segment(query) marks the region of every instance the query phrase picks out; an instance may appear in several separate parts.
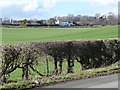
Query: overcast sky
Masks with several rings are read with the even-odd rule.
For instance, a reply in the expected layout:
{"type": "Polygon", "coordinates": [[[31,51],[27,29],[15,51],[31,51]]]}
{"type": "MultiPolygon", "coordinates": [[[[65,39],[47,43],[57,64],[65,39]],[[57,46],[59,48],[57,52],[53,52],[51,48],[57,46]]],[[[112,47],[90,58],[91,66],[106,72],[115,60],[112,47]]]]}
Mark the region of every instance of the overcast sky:
{"type": "Polygon", "coordinates": [[[116,14],[117,16],[118,10],[118,1],[120,0],[0,0],[0,12],[3,14],[0,14],[0,17],[5,18],[22,19],[26,19],[24,18],[31,19],[47,19],[51,17],[58,16],[64,16],[69,14],[80,15],[96,15],[94,14],[99,13],[104,14],[108,12],[112,12],[116,14]]]}

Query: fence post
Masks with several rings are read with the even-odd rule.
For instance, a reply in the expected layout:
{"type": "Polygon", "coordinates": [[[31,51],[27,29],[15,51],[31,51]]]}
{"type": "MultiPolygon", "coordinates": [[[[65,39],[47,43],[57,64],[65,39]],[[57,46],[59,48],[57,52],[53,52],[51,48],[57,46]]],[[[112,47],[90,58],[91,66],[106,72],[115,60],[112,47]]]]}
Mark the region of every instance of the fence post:
{"type": "Polygon", "coordinates": [[[49,76],[49,67],[48,56],[46,54],[46,58],[47,70],[47,76],[49,76]]]}

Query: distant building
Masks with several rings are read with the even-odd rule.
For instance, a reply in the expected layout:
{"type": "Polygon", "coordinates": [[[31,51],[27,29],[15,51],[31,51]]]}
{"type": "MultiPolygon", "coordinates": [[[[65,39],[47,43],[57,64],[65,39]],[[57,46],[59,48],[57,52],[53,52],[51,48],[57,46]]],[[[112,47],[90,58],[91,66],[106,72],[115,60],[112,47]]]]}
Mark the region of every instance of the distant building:
{"type": "Polygon", "coordinates": [[[90,16],[92,17],[88,17],[88,21],[95,21],[96,19],[97,18],[90,16]]]}
{"type": "Polygon", "coordinates": [[[0,26],[2,26],[2,18],[0,18],[0,26]]]}
{"type": "Polygon", "coordinates": [[[2,18],[0,18],[0,23],[2,23],[2,18]]]}
{"type": "Polygon", "coordinates": [[[36,22],[38,21],[32,20],[29,22],[27,22],[27,24],[36,25],[40,25],[36,22]]]}
{"type": "Polygon", "coordinates": [[[14,24],[21,24],[21,21],[15,20],[11,20],[11,23],[14,24]]]}
{"type": "Polygon", "coordinates": [[[72,23],[74,22],[70,22],[57,20],[57,21],[54,23],[59,25],[62,26],[74,26],[76,25],[72,23]]]}
{"type": "Polygon", "coordinates": [[[60,20],[56,20],[55,24],[59,24],[58,25],[60,24],[60,20]]]}

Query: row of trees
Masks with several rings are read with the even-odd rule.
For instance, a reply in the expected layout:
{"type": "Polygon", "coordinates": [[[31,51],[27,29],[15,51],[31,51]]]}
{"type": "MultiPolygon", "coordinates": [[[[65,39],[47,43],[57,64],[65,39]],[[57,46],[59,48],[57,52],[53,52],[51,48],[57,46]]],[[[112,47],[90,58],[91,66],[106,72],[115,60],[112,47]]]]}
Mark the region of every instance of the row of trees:
{"type": "Polygon", "coordinates": [[[62,71],[62,64],[63,60],[67,60],[68,64],[68,68],[67,71],[68,73],[72,73],[73,72],[74,60],[76,60],[82,65],[83,69],[97,68],[102,67],[113,64],[113,63],[117,62],[120,58],[120,41],[116,40],[108,40],[102,41],[104,40],[100,40],[96,41],[67,41],[49,42],[37,42],[28,44],[14,45],[9,45],[1,46],[0,49],[1,53],[2,51],[1,59],[2,57],[2,62],[0,75],[5,83],[7,81],[7,77],[9,77],[10,73],[14,71],[18,68],[20,68],[22,71],[22,78],[28,79],[29,77],[29,69],[30,69],[37,73],[41,76],[44,76],[33,67],[43,60],[43,58],[41,60],[40,57],[42,57],[46,58],[47,64],[48,66],[48,56],[52,57],[52,58],[54,62],[54,73],[58,75],[58,71],[57,64],[59,61],[59,66],[60,68],[59,73],[63,72],[62,71]]]}
{"type": "Polygon", "coordinates": [[[93,25],[114,25],[118,24],[118,16],[111,12],[108,13],[103,15],[101,14],[99,14],[99,13],[94,16],[90,16],[84,15],[85,16],[79,15],[76,16],[72,14],[68,14],[70,15],[59,17],[61,16],[56,16],[47,20],[36,20],[38,19],[30,20],[26,20],[28,19],[16,21],[8,19],[9,18],[5,18],[1,21],[4,23],[14,23],[18,22],[22,24],[21,25],[31,24],[46,25],[44,24],[49,25],[55,25],[57,21],[62,22],[71,22],[75,24],[76,25],[82,25],[86,26],[93,25]]]}
{"type": "Polygon", "coordinates": [[[108,13],[103,15],[101,14],[99,14],[99,13],[94,16],[90,16],[84,15],[86,16],[79,15],[75,16],[71,14],[69,14],[68,16],[58,17],[54,17],[60,20],[61,21],[67,21],[76,23],[80,25],[114,25],[118,23],[118,19],[117,21],[118,17],[118,16],[111,12],[108,13]]]}

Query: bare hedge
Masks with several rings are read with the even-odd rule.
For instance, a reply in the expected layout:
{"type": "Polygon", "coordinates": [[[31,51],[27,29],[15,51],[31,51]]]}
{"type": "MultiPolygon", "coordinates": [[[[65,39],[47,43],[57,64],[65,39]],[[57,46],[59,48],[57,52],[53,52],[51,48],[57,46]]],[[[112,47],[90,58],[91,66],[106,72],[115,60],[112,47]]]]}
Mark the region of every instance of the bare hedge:
{"type": "Polygon", "coordinates": [[[34,65],[36,65],[40,59],[39,57],[46,55],[53,57],[54,61],[55,69],[55,73],[58,73],[57,64],[57,62],[59,62],[60,70],[60,74],[62,71],[62,61],[66,59],[68,63],[68,73],[71,72],[73,72],[72,68],[74,65],[74,60],[77,60],[82,65],[83,69],[96,68],[107,66],[112,64],[120,60],[120,40],[116,39],[112,40],[103,40],[85,41],[65,41],[47,42],[35,42],[17,45],[6,45],[0,46],[0,50],[2,53],[1,57],[2,59],[2,68],[1,66],[2,71],[1,71],[0,75],[4,82],[8,81],[7,80],[7,78],[10,74],[12,72],[18,68],[21,68],[22,70],[22,78],[28,79],[29,75],[29,68],[30,68],[37,73],[42,76],[43,76],[42,74],[37,71],[34,67],[34,65]]]}

